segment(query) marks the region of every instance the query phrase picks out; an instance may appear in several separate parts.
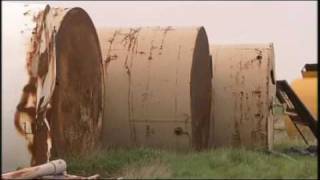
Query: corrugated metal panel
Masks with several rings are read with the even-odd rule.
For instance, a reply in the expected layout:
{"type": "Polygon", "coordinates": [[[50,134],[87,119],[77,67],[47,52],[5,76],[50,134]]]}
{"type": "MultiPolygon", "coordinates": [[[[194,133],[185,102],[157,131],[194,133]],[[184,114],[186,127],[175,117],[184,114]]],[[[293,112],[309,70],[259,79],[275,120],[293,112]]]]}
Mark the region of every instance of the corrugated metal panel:
{"type": "Polygon", "coordinates": [[[204,148],[207,144],[210,110],[211,70],[210,66],[208,42],[204,28],[148,27],[139,27],[135,28],[116,28],[112,29],[104,28],[98,29],[98,33],[102,50],[105,74],[105,86],[106,92],[105,96],[104,129],[104,141],[107,146],[138,146],[161,147],[176,149],[184,149],[192,146],[198,149],[204,148]]]}
{"type": "Polygon", "coordinates": [[[273,140],[273,117],[271,108],[275,95],[274,55],[272,44],[246,44],[242,45],[213,45],[210,50],[213,57],[213,99],[210,133],[210,146],[215,147],[224,147],[228,146],[237,147],[241,146],[249,148],[258,148],[262,147],[271,149],[273,140]]]}

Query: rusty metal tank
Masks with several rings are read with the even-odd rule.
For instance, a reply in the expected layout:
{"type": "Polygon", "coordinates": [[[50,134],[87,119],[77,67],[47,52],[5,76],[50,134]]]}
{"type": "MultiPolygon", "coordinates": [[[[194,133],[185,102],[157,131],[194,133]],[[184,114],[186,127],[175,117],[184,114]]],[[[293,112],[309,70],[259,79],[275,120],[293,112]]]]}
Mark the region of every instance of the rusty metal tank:
{"type": "MultiPolygon", "coordinates": [[[[293,81],[292,80],[291,87],[296,94],[306,107],[311,113],[316,120],[318,116],[318,104],[317,97],[318,93],[317,88],[317,80],[318,76],[317,71],[317,64],[306,64],[303,68],[301,72],[302,76],[302,78],[298,78],[293,81]]],[[[291,138],[301,138],[300,135],[295,127],[289,117],[286,116],[282,119],[284,119],[288,136],[291,138]]],[[[297,125],[298,127],[302,132],[305,137],[309,142],[314,143],[316,142],[316,139],[309,128],[309,127],[298,124],[297,125]]]]}
{"type": "Polygon", "coordinates": [[[105,106],[103,132],[104,144],[109,147],[125,147],[140,146],[173,149],[186,149],[193,148],[199,150],[207,147],[209,128],[211,89],[211,68],[207,36],[204,27],[179,28],[175,27],[138,27],[136,28],[99,28],[98,32],[103,58],[105,89],[105,106]]]}
{"type": "Polygon", "coordinates": [[[213,60],[213,77],[212,82],[213,86],[212,93],[212,106],[210,126],[210,134],[209,143],[210,147],[234,147],[257,148],[272,148],[273,136],[273,116],[271,107],[275,98],[275,89],[274,52],[272,44],[243,44],[233,45],[229,44],[223,45],[214,44],[210,48],[213,60]]]}
{"type": "Polygon", "coordinates": [[[68,153],[79,153],[86,149],[90,149],[98,144],[101,130],[102,118],[102,98],[103,94],[101,52],[96,32],[92,22],[87,13],[79,8],[54,8],[44,5],[21,3],[6,3],[3,16],[5,25],[3,33],[3,72],[2,76],[3,86],[2,126],[4,130],[2,134],[3,145],[2,143],[3,172],[25,166],[39,164],[47,161],[53,157],[62,156],[68,153]]]}

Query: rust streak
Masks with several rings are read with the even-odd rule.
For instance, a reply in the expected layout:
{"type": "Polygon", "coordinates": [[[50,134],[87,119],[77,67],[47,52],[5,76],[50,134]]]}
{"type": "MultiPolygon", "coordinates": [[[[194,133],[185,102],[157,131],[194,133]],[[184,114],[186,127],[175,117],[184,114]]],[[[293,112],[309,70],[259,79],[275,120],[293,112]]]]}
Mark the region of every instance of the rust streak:
{"type": "Polygon", "coordinates": [[[110,56],[111,51],[113,43],[117,35],[118,33],[119,35],[119,31],[118,30],[114,31],[113,35],[108,41],[109,44],[107,48],[108,49],[106,55],[107,53],[105,61],[103,61],[107,64],[112,60],[110,56]]]}
{"type": "Polygon", "coordinates": [[[110,61],[115,60],[119,57],[115,54],[116,55],[107,56],[105,60],[105,63],[109,63],[110,61]]]}
{"type": "Polygon", "coordinates": [[[152,60],[152,51],[157,48],[156,47],[156,46],[153,45],[153,41],[154,42],[152,39],[150,48],[149,53],[148,60],[152,60]]]}
{"type": "Polygon", "coordinates": [[[161,41],[160,48],[161,51],[163,48],[164,43],[166,36],[169,30],[170,31],[175,30],[170,26],[166,27],[163,31],[163,37],[161,41]]]}
{"type": "Polygon", "coordinates": [[[137,29],[131,28],[130,29],[129,33],[125,34],[124,33],[124,37],[121,42],[123,42],[125,47],[127,46],[128,43],[127,51],[128,50],[129,51],[131,50],[132,52],[135,48],[135,46],[137,42],[137,34],[140,32],[141,28],[135,28],[137,29]]]}
{"type": "Polygon", "coordinates": [[[177,97],[178,95],[178,76],[179,78],[178,74],[179,66],[180,57],[181,49],[181,45],[179,45],[178,52],[178,54],[176,64],[176,75],[175,80],[176,78],[175,83],[175,88],[174,103],[174,111],[175,119],[177,119],[178,103],[177,97]]]}

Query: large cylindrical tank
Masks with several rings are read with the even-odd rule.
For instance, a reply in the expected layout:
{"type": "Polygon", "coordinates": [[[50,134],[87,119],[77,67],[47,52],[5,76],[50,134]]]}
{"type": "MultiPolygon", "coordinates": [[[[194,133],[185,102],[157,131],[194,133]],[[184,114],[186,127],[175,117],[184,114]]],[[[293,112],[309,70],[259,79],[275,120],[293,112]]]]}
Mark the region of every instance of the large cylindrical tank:
{"type": "Polygon", "coordinates": [[[2,158],[2,172],[14,170],[18,167],[29,166],[31,161],[32,165],[45,162],[53,157],[62,156],[68,153],[82,152],[83,150],[92,148],[99,140],[102,121],[102,68],[100,47],[95,29],[87,13],[79,8],[52,8],[44,5],[16,3],[5,3],[3,18],[6,25],[3,30],[3,45],[2,72],[3,87],[2,126],[3,130],[2,135],[2,158]]]}
{"type": "Polygon", "coordinates": [[[115,146],[125,147],[138,146],[154,147],[172,149],[183,149],[190,148],[201,149],[207,147],[207,143],[209,126],[211,90],[211,69],[207,36],[204,27],[187,28],[165,27],[139,27],[135,28],[98,28],[98,33],[103,56],[105,85],[105,110],[103,130],[104,142],[108,147],[115,146]]]}
{"type": "Polygon", "coordinates": [[[214,45],[210,47],[213,60],[213,73],[212,106],[210,126],[210,134],[209,143],[211,147],[228,147],[263,148],[272,148],[273,136],[273,117],[271,108],[275,97],[274,52],[272,44],[240,44],[238,45],[214,45]]]}
{"type": "MultiPolygon", "coordinates": [[[[295,79],[291,84],[291,87],[296,94],[316,120],[317,120],[318,115],[318,111],[317,106],[318,108],[317,93],[318,93],[317,89],[318,77],[317,72],[317,68],[311,68],[313,67],[317,67],[316,64],[307,64],[302,70],[302,78],[295,79]]],[[[284,118],[289,138],[301,138],[299,133],[296,128],[293,124],[290,118],[286,116],[285,118],[284,118]]],[[[316,142],[316,139],[308,126],[297,124],[298,127],[302,132],[306,139],[310,141],[310,143],[312,143],[316,142]]]]}

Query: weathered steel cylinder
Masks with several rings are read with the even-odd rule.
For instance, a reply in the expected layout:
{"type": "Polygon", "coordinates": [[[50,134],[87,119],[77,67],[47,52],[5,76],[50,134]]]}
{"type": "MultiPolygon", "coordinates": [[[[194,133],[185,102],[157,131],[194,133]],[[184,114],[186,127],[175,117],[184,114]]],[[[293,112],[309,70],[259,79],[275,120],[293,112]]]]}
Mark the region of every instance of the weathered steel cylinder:
{"type": "Polygon", "coordinates": [[[99,28],[98,32],[104,64],[104,77],[106,91],[104,100],[105,104],[103,132],[104,142],[108,147],[115,146],[125,147],[136,146],[142,146],[172,149],[184,149],[188,148],[201,149],[207,147],[210,112],[211,86],[211,68],[207,36],[203,27],[194,28],[158,27],[143,27],[141,28],[99,28]]]}
{"type": "Polygon", "coordinates": [[[2,111],[2,126],[6,131],[2,134],[4,139],[2,155],[4,159],[4,171],[13,170],[20,166],[28,166],[32,157],[32,165],[39,164],[46,162],[53,156],[61,156],[67,153],[76,153],[93,147],[99,142],[102,120],[102,73],[101,52],[96,32],[92,22],[87,13],[79,8],[52,8],[48,6],[34,4],[8,3],[4,16],[8,25],[4,29],[4,46],[3,61],[4,69],[3,76],[4,90],[2,95],[4,105],[2,111]],[[27,145],[22,141],[27,139],[27,145]]]}
{"type": "Polygon", "coordinates": [[[260,148],[272,148],[273,138],[273,120],[272,107],[275,96],[275,89],[274,52],[272,44],[246,44],[242,45],[214,45],[210,47],[213,60],[213,77],[212,106],[210,126],[210,134],[209,143],[211,147],[233,147],[260,148]]]}

